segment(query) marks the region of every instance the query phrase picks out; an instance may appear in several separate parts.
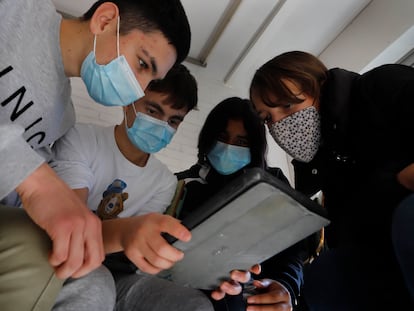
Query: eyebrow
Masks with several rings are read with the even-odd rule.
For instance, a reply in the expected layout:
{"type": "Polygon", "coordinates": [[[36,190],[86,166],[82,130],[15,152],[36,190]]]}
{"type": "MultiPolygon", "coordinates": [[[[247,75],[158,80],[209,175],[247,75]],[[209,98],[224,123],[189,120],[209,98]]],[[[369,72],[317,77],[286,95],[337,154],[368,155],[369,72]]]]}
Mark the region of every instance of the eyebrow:
{"type": "MultiPolygon", "coordinates": [[[[236,138],[240,139],[244,139],[249,140],[248,138],[249,136],[247,132],[245,135],[236,135],[236,138]]],[[[226,130],[222,132],[221,131],[220,135],[223,134],[224,134],[229,137],[230,135],[230,133],[226,130]]]]}
{"type": "MultiPolygon", "coordinates": [[[[146,104],[159,112],[160,114],[165,115],[165,111],[162,108],[157,102],[153,101],[147,101],[146,104]]],[[[169,118],[171,119],[176,119],[180,121],[182,121],[184,120],[184,116],[180,115],[174,115],[169,118]]]]}
{"type": "Polygon", "coordinates": [[[155,101],[151,101],[147,100],[146,103],[147,106],[152,106],[150,107],[156,110],[161,114],[164,115],[165,113],[161,106],[156,102],[155,101]]]}

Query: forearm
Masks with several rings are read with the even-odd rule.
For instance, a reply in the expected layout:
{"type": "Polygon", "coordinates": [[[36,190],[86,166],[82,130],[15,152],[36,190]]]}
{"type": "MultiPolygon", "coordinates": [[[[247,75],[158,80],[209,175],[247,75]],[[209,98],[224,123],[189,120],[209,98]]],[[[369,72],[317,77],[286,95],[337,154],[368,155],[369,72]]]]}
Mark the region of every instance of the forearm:
{"type": "Polygon", "coordinates": [[[106,220],[102,221],[102,230],[104,245],[104,250],[106,254],[122,251],[125,249],[122,245],[122,231],[126,226],[129,218],[117,218],[115,219],[106,220]]]}

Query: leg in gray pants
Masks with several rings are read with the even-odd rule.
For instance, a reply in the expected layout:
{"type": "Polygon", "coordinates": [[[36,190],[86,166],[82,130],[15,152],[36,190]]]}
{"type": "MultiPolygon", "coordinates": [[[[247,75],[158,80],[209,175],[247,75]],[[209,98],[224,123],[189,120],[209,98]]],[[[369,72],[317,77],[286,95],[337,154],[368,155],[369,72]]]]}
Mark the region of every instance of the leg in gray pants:
{"type": "Polygon", "coordinates": [[[152,275],[140,274],[139,272],[136,274],[117,274],[115,278],[117,293],[116,311],[169,311],[173,310],[186,311],[215,311],[208,297],[200,291],[196,289],[180,286],[171,282],[152,275]]]}
{"type": "Polygon", "coordinates": [[[113,311],[114,309],[116,297],[115,283],[111,273],[105,266],[101,266],[83,277],[75,279],[72,278],[67,280],[64,284],[62,289],[52,310],[57,311],[113,311]]]}

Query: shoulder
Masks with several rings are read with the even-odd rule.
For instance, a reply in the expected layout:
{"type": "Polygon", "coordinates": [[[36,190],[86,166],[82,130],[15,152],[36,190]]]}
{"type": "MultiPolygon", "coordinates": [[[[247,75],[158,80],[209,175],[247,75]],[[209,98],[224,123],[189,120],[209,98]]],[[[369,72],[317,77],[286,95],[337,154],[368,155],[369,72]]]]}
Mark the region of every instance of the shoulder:
{"type": "Polygon", "coordinates": [[[55,151],[60,152],[63,148],[64,150],[73,149],[78,152],[82,152],[87,150],[91,151],[103,144],[100,143],[100,136],[104,134],[104,128],[95,125],[87,124],[77,123],[66,132],[65,135],[56,141],[53,147],[55,151]]]}
{"type": "Polygon", "coordinates": [[[64,136],[66,139],[84,141],[89,141],[92,137],[96,137],[98,134],[100,130],[100,128],[95,125],[79,123],[78,123],[68,130],[68,131],[64,136]]]}
{"type": "Polygon", "coordinates": [[[372,90],[379,93],[389,92],[391,90],[398,90],[402,88],[408,87],[412,88],[414,81],[414,68],[405,65],[397,64],[387,64],[375,68],[363,74],[359,80],[360,87],[365,89],[372,90]]]}
{"type": "Polygon", "coordinates": [[[176,177],[168,167],[155,156],[155,155],[151,154],[148,159],[147,166],[151,171],[151,173],[155,174],[164,181],[168,182],[172,182],[176,183],[177,179],[176,177]]]}
{"type": "Polygon", "coordinates": [[[176,174],[178,180],[192,178],[197,178],[200,176],[199,174],[201,167],[201,165],[197,163],[198,164],[195,164],[188,169],[178,172],[175,173],[175,176],[176,174]]]}
{"type": "Polygon", "coordinates": [[[377,76],[379,77],[384,76],[390,78],[389,74],[390,75],[395,76],[397,79],[400,75],[404,75],[404,74],[408,75],[412,77],[414,74],[414,68],[412,67],[400,64],[386,64],[374,68],[368,71],[362,75],[363,77],[372,76],[377,76]]]}

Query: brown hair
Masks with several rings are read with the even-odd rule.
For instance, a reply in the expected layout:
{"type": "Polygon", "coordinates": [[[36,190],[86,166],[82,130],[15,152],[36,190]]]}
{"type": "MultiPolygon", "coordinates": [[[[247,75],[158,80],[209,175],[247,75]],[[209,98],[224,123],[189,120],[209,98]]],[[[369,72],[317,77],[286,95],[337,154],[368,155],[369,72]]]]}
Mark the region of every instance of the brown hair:
{"type": "Polygon", "coordinates": [[[271,95],[276,95],[278,102],[289,103],[298,103],[302,100],[297,98],[297,94],[293,94],[286,86],[281,79],[286,79],[291,81],[297,85],[301,91],[314,98],[318,99],[320,95],[320,91],[321,87],[327,78],[327,68],[320,60],[311,54],[300,51],[291,51],[279,55],[268,61],[257,70],[252,80],[250,87],[250,98],[253,95],[258,96],[262,100],[264,104],[270,107],[274,107],[275,103],[270,100],[271,95]]]}

